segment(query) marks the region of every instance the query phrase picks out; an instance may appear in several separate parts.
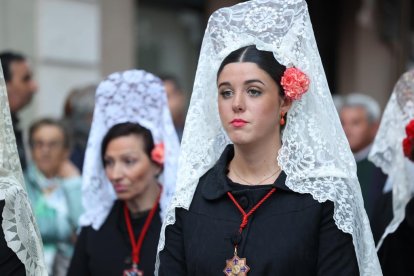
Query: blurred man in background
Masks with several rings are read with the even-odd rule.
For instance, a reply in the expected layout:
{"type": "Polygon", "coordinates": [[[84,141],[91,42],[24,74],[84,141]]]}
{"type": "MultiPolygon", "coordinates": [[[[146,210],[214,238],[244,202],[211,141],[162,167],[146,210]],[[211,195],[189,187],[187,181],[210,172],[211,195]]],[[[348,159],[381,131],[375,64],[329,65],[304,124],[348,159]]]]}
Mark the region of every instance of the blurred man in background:
{"type": "Polygon", "coordinates": [[[176,77],[169,75],[160,76],[163,81],[167,96],[169,108],[172,116],[173,122],[180,142],[182,137],[184,127],[186,112],[186,98],[182,89],[176,77]]]}
{"type": "Polygon", "coordinates": [[[92,120],[95,103],[95,93],[97,86],[96,84],[92,84],[86,86],[74,88],[69,94],[66,100],[64,110],[64,119],[70,130],[73,137],[73,145],[70,156],[70,159],[77,168],[82,172],[86,147],[92,120]]]}
{"type": "Polygon", "coordinates": [[[371,228],[375,224],[374,213],[384,192],[384,185],[386,181],[386,176],[381,170],[368,160],[368,155],[370,151],[378,129],[381,115],[380,107],[376,100],[369,96],[363,94],[353,93],[345,96],[342,100],[339,107],[339,113],[340,119],[352,151],[354,155],[357,166],[357,176],[360,183],[366,211],[371,223],[371,228]]]}

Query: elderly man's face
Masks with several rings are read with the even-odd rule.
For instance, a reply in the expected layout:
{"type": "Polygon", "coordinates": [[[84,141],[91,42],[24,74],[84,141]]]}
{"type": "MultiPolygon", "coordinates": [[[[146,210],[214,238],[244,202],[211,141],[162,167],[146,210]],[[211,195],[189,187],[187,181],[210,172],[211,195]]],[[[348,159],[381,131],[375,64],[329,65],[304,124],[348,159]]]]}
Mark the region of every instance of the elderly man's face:
{"type": "Polygon", "coordinates": [[[366,110],[362,107],[343,107],[340,112],[340,116],[341,122],[349,143],[352,151],[355,153],[363,149],[373,142],[378,126],[378,124],[374,122],[370,122],[366,110]]]}

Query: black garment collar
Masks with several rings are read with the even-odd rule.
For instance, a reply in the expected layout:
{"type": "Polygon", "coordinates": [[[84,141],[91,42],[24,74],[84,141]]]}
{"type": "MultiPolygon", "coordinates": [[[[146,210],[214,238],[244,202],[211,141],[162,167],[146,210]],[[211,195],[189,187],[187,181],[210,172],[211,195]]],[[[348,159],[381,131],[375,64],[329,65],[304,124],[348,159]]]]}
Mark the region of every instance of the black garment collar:
{"type": "MultiPolygon", "coordinates": [[[[214,167],[202,177],[202,181],[206,184],[202,188],[202,195],[208,200],[212,200],[220,198],[228,192],[232,190],[232,188],[230,185],[230,181],[227,176],[228,170],[228,166],[229,162],[233,159],[234,153],[234,146],[231,144],[226,147],[221,156],[214,167]]],[[[272,185],[272,186],[285,191],[292,191],[285,185],[286,175],[283,170],[279,176],[272,185]]]]}

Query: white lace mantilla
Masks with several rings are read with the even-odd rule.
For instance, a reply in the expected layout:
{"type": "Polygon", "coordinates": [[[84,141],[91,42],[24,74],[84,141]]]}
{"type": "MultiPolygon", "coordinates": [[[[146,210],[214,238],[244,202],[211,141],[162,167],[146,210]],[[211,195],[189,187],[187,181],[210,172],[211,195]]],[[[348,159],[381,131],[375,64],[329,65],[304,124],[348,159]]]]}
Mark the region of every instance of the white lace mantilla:
{"type": "MultiPolygon", "coordinates": [[[[288,114],[287,122],[282,137],[283,145],[279,152],[278,163],[287,174],[286,185],[293,191],[310,194],[319,202],[332,201],[334,205],[334,219],[339,229],[352,235],[361,275],[382,275],[368,219],[364,207],[359,183],[356,174],[356,165],[333,102],[316,44],[305,0],[289,0],[280,1],[258,0],[246,2],[218,10],[210,17],[203,41],[190,104],[182,141],[176,192],[165,219],[161,233],[158,251],[163,250],[165,243],[165,227],[175,223],[175,208],[189,209],[199,178],[215,164],[225,147],[230,141],[222,128],[219,116],[217,101],[218,94],[216,85],[217,71],[223,59],[232,52],[242,47],[254,44],[260,50],[271,51],[279,62],[285,65],[294,65],[310,77],[310,88],[300,101],[295,101],[288,114]]],[[[157,268],[160,259],[157,255],[157,268]]]]}
{"type": "Polygon", "coordinates": [[[402,142],[406,135],[405,128],[409,121],[414,119],[414,70],[403,74],[394,87],[393,92],[386,106],[376,138],[369,156],[369,159],[386,173],[392,182],[393,196],[392,195],[393,209],[393,218],[391,222],[387,227],[377,247],[379,249],[387,235],[393,233],[404,219],[405,215],[405,207],[413,194],[414,188],[414,163],[408,160],[404,155],[402,146],[402,142]]]}
{"type": "Polygon", "coordinates": [[[161,217],[163,218],[170,200],[175,190],[175,186],[179,145],[178,138],[171,117],[163,84],[160,79],[152,74],[142,70],[132,70],[123,72],[113,73],[100,83],[97,89],[95,99],[95,106],[91,129],[88,140],[83,171],[83,184],[82,193],[85,212],[80,219],[80,225],[85,226],[91,225],[95,229],[99,229],[104,222],[112,207],[116,196],[112,186],[104,171],[101,155],[101,144],[106,133],[114,125],[125,122],[137,123],[151,131],[155,144],[164,142],[165,155],[163,172],[159,179],[163,189],[160,205],[161,209],[161,217]]]}
{"type": "Polygon", "coordinates": [[[2,215],[3,221],[1,226],[3,230],[8,247],[13,250],[24,265],[26,270],[26,274],[35,276],[48,275],[44,262],[41,239],[24,186],[24,181],[23,177],[15,140],[4,78],[1,66],[0,67],[0,200],[5,200],[5,206],[2,215]]]}

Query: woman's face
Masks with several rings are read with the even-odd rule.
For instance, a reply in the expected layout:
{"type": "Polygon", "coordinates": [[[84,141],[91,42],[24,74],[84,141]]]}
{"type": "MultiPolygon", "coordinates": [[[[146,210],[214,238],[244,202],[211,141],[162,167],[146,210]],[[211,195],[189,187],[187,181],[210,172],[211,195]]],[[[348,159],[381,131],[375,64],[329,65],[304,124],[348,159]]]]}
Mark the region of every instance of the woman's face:
{"type": "Polygon", "coordinates": [[[33,160],[39,170],[48,178],[53,177],[57,175],[62,164],[68,157],[69,151],[64,145],[65,141],[64,134],[61,128],[55,125],[42,125],[35,130],[32,135],[32,140],[31,151],[33,160]]]}
{"type": "Polygon", "coordinates": [[[105,172],[109,180],[110,180],[117,195],[118,199],[125,200],[129,200],[144,196],[151,186],[157,184],[156,176],[159,172],[160,168],[154,164],[144,150],[144,142],[142,137],[134,134],[115,138],[109,142],[106,149],[104,158],[105,172]]]}
{"type": "Polygon", "coordinates": [[[221,121],[223,126],[232,142],[236,145],[248,144],[267,141],[270,139],[280,139],[280,115],[282,111],[286,113],[290,106],[290,102],[283,100],[279,95],[279,90],[274,80],[263,70],[258,67],[255,63],[249,62],[239,62],[226,64],[218,77],[218,104],[221,121]]]}

